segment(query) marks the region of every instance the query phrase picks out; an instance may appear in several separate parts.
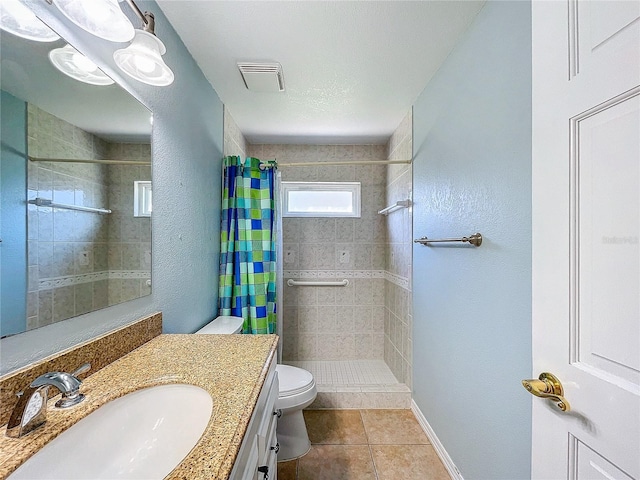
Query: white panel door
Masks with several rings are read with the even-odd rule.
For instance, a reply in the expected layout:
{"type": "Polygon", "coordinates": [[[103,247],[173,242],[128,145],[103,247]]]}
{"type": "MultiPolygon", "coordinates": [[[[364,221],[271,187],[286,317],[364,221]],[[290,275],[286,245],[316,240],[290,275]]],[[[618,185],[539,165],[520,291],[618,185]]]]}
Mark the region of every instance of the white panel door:
{"type": "Polygon", "coordinates": [[[533,398],[532,478],[541,479],[640,479],[640,57],[640,0],[569,1],[532,1],[533,77],[533,377],[547,371],[557,376],[564,386],[564,396],[572,408],[563,413],[551,399],[533,398]]]}

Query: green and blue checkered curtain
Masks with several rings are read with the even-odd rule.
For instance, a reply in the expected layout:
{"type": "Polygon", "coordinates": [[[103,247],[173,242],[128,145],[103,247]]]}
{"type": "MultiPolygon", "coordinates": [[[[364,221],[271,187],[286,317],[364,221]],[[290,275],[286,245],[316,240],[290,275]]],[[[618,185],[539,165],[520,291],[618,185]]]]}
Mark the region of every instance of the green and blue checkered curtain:
{"type": "Polygon", "coordinates": [[[260,169],[260,160],[248,157],[244,162],[238,156],[228,156],[223,159],[223,171],[220,272],[219,285],[219,314],[238,316],[244,318],[243,333],[276,333],[276,251],[275,198],[275,162],[269,162],[270,168],[260,169]]]}

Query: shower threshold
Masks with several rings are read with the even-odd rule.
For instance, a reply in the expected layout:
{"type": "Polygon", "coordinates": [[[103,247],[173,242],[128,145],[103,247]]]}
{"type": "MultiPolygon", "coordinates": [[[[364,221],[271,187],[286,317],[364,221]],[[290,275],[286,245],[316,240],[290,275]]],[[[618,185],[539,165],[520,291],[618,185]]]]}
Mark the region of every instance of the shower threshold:
{"type": "Polygon", "coordinates": [[[407,385],[399,383],[387,365],[383,360],[355,360],[333,361],[309,360],[305,361],[285,361],[284,363],[302,368],[312,373],[316,382],[318,393],[316,400],[309,408],[404,408],[410,408],[411,392],[407,385]]]}

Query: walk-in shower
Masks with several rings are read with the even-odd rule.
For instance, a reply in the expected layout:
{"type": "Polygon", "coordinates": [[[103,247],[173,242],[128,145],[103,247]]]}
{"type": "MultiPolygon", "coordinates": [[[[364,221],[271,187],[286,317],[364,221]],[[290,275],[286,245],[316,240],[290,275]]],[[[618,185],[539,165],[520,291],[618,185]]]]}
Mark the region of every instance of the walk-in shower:
{"type": "Polygon", "coordinates": [[[411,159],[411,114],[408,114],[386,145],[247,145],[247,155],[266,160],[276,159],[284,182],[359,182],[361,187],[361,211],[359,217],[286,217],[282,219],[281,253],[283,282],[278,304],[282,317],[282,363],[301,367],[313,374],[318,390],[315,408],[406,408],[410,407],[412,370],[411,361],[411,165],[405,161],[411,159]]]}

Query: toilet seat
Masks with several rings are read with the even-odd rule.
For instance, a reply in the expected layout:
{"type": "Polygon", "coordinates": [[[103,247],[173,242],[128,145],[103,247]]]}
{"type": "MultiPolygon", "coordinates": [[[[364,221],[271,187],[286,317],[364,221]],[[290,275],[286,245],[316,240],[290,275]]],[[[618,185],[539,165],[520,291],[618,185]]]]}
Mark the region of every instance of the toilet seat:
{"type": "Polygon", "coordinates": [[[304,408],[313,402],[317,394],[315,381],[310,372],[300,368],[287,365],[277,365],[276,370],[278,374],[279,386],[279,395],[277,403],[277,408],[282,409],[300,409],[304,408]]]}

